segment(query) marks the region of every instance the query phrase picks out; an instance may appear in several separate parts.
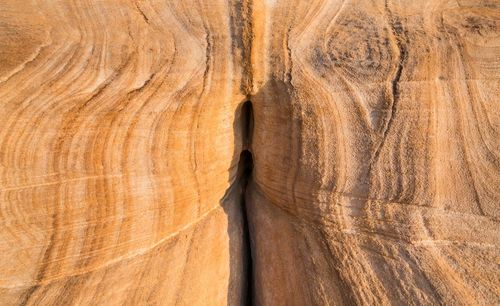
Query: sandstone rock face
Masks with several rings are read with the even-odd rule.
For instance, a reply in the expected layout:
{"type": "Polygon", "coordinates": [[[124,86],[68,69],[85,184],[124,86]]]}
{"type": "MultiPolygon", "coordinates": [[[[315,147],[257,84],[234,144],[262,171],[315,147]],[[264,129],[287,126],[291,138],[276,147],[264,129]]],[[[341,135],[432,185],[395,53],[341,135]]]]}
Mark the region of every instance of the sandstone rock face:
{"type": "Polygon", "coordinates": [[[236,1],[202,0],[170,1],[148,0],[54,0],[42,1],[0,0],[0,289],[0,305],[353,305],[436,305],[492,305],[500,303],[500,103],[500,4],[494,0],[365,1],[361,0],[244,0],[236,1]]]}

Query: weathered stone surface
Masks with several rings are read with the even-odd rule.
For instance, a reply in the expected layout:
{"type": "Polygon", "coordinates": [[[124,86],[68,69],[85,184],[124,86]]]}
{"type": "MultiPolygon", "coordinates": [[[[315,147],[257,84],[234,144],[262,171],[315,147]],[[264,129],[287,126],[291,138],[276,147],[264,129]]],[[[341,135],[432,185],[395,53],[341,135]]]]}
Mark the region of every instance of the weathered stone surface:
{"type": "Polygon", "coordinates": [[[60,0],[38,1],[0,0],[0,283],[0,305],[197,305],[246,304],[266,305],[437,304],[492,305],[500,303],[499,253],[500,152],[500,6],[497,1],[465,0],[387,1],[295,0],[193,1],[60,0]]]}

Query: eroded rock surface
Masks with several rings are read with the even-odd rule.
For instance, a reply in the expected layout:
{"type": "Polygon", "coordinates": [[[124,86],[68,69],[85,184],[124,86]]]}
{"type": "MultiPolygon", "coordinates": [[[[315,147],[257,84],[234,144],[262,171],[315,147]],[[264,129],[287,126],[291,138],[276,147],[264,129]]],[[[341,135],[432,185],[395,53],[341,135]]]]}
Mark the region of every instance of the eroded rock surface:
{"type": "Polygon", "coordinates": [[[500,197],[500,5],[494,0],[379,1],[303,0],[184,1],[66,0],[34,1],[0,0],[0,305],[222,305],[320,305],[437,304],[492,305],[500,303],[499,201],[500,197]]]}

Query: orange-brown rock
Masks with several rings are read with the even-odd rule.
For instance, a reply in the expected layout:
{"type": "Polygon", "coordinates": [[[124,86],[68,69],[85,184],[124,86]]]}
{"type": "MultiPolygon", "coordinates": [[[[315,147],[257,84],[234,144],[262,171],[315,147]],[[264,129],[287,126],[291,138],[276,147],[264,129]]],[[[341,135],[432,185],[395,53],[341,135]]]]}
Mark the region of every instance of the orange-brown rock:
{"type": "Polygon", "coordinates": [[[148,0],[0,0],[0,305],[352,305],[494,305],[500,303],[500,102],[500,2],[493,0],[374,0],[196,0],[170,1],[148,0]]]}

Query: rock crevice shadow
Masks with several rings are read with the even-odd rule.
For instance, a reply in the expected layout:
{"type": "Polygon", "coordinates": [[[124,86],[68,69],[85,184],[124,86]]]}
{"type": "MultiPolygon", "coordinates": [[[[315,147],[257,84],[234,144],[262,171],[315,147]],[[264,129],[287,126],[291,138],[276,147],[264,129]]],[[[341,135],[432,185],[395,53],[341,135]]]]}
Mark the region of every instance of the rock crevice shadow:
{"type": "Polygon", "coordinates": [[[251,151],[251,143],[254,123],[252,102],[249,99],[240,104],[235,113],[233,127],[235,143],[235,150],[231,164],[233,168],[237,164],[236,176],[230,177],[230,186],[226,192],[220,203],[228,217],[228,226],[230,266],[229,284],[227,302],[228,305],[253,305],[253,268],[249,224],[247,216],[246,200],[247,186],[252,177],[253,163],[253,157],[251,151]]]}

